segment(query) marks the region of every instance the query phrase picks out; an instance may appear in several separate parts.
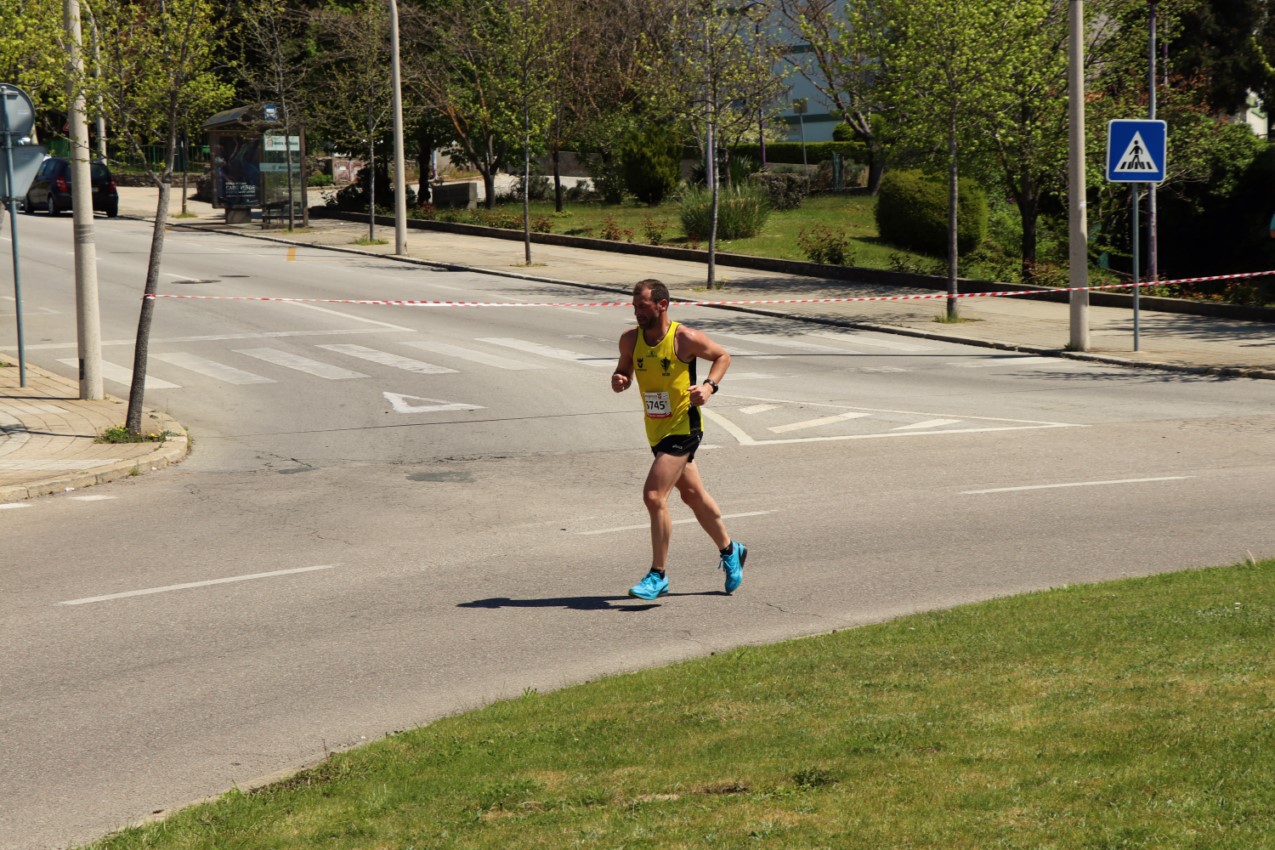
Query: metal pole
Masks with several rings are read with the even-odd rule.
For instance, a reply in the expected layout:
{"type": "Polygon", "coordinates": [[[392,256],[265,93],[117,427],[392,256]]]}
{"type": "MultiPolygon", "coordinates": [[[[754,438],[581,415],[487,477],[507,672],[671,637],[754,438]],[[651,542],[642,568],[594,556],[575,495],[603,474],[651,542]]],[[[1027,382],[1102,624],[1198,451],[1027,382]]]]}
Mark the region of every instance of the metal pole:
{"type": "Polygon", "coordinates": [[[395,255],[406,255],[406,184],[404,154],[403,123],[399,41],[399,26],[397,0],[389,0],[392,65],[393,117],[395,193],[395,255]]]}
{"type": "MultiPolygon", "coordinates": [[[[1158,239],[1157,184],[1151,183],[1149,187],[1148,254],[1148,280],[1153,281],[1158,280],[1158,239]]],[[[1149,81],[1149,118],[1154,120],[1156,116],[1156,52],[1157,0],[1150,0],[1149,31],[1149,81]]]]}
{"type": "Polygon", "coordinates": [[[1133,352],[1139,351],[1140,326],[1140,285],[1140,254],[1139,183],[1131,183],[1132,207],[1132,266],[1134,331],[1133,332],[1133,352]]]}
{"type": "Polygon", "coordinates": [[[7,101],[9,86],[0,84],[0,133],[3,137],[6,165],[7,189],[9,204],[8,208],[12,235],[11,242],[14,283],[17,344],[19,363],[20,387],[27,387],[21,289],[20,260],[16,200],[14,196],[14,179],[12,155],[12,141],[9,131],[7,101]]]}
{"type": "Polygon", "coordinates": [[[1089,345],[1088,309],[1089,303],[1088,283],[1087,210],[1085,171],[1085,127],[1083,51],[1084,40],[1084,0],[1071,0],[1070,7],[1069,126],[1069,285],[1073,290],[1070,295],[1070,348],[1075,351],[1088,351],[1089,345]]]}

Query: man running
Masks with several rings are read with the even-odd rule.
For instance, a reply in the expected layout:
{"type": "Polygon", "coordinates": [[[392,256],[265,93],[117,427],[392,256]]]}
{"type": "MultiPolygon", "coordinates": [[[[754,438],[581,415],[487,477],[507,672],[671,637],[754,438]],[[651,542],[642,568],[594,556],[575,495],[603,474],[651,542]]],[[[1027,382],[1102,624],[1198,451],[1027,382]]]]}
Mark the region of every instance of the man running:
{"type": "Polygon", "coordinates": [[[647,575],[628,591],[630,596],[652,600],[668,593],[667,563],[672,523],[667,500],[674,486],[720,551],[720,568],[725,571],[725,591],[730,594],[740,585],[748,548],[741,543],[731,541],[718,506],[704,486],[693,458],[702,438],[702,417],[699,409],[716,391],[731,362],[730,354],[706,336],[668,317],[669,294],[666,286],[656,279],[639,281],[633,289],[633,308],[638,326],[621,334],[619,362],[611,378],[614,393],[629,389],[635,372],[644,403],[646,434],[655,456],[644,486],[644,500],[651,517],[652,565],[647,575]],[[696,382],[696,358],[711,362],[709,374],[701,385],[696,382]]]}

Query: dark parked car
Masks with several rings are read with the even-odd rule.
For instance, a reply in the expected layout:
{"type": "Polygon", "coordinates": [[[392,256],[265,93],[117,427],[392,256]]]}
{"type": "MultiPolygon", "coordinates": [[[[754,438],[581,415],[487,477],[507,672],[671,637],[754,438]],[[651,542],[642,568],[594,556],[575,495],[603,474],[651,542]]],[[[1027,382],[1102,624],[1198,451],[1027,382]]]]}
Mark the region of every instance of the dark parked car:
{"type": "MultiPolygon", "coordinates": [[[[61,157],[50,157],[42,163],[25,197],[24,208],[29,215],[38,210],[44,210],[53,216],[72,209],[71,180],[71,160],[61,157]]],[[[108,217],[117,217],[119,200],[116,183],[109,169],[104,163],[94,162],[90,164],[93,210],[105,212],[108,217]]]]}

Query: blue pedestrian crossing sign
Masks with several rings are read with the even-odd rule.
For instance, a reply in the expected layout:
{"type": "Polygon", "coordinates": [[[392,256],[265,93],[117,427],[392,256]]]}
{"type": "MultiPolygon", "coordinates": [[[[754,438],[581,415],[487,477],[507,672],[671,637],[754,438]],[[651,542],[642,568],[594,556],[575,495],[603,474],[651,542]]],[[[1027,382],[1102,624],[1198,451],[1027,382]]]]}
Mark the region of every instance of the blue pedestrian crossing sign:
{"type": "Polygon", "coordinates": [[[1112,182],[1141,182],[1158,183],[1165,180],[1167,144],[1167,131],[1166,122],[1159,120],[1134,120],[1120,119],[1110,121],[1108,125],[1107,163],[1106,178],[1112,182]]]}

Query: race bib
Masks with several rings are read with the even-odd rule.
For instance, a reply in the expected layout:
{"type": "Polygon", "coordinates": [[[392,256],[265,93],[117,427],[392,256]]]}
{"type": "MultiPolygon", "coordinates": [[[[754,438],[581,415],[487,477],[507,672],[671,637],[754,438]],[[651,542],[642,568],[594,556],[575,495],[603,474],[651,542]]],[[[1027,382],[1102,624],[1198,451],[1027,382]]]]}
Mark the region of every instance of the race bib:
{"type": "Polygon", "coordinates": [[[644,394],[647,418],[658,419],[667,418],[671,416],[671,406],[668,392],[645,392],[644,394]]]}

